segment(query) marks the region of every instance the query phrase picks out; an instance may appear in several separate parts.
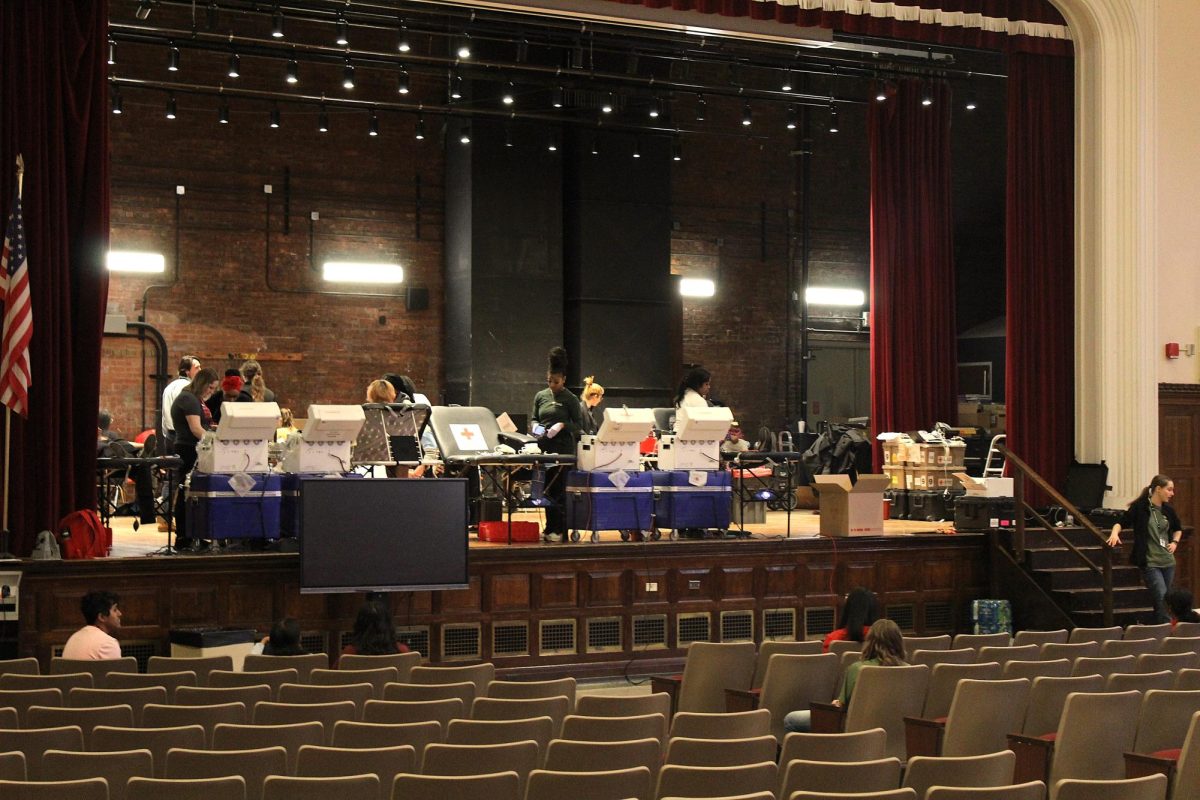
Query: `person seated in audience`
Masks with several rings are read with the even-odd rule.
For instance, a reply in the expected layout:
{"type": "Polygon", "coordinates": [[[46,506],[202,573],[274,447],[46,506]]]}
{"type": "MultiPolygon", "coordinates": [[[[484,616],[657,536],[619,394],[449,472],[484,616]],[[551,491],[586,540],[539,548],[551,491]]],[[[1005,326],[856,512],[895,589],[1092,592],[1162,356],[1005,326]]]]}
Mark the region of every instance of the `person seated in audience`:
{"type": "Polygon", "coordinates": [[[281,656],[308,655],[307,651],[300,645],[300,626],[296,619],[288,617],[278,621],[273,626],[269,635],[256,644],[251,650],[251,654],[277,655],[281,656]]]}
{"type": "Polygon", "coordinates": [[[823,647],[824,652],[828,652],[833,641],[848,640],[863,642],[871,626],[879,617],[878,599],[874,593],[864,587],[857,587],[847,595],[840,619],[838,628],[827,635],[824,640],[823,647]]]}
{"type": "Polygon", "coordinates": [[[409,652],[408,647],[402,643],[397,642],[390,612],[382,599],[368,599],[360,609],[357,615],[350,642],[343,648],[342,655],[383,655],[409,652]]]}
{"type": "Polygon", "coordinates": [[[90,591],[81,598],[81,611],[86,624],[69,638],[61,656],[66,659],[83,660],[108,660],[121,658],[121,647],[114,634],[121,628],[122,613],[118,606],[119,598],[116,594],[106,591],[90,591]]]}
{"type": "Polygon", "coordinates": [[[290,436],[299,432],[299,430],[294,424],[294,418],[293,413],[290,408],[282,408],[280,414],[279,421],[275,436],[276,442],[283,442],[290,436]]]}
{"type": "Polygon", "coordinates": [[[747,440],[743,438],[743,433],[741,427],[735,422],[730,428],[725,439],[720,446],[722,452],[736,453],[745,452],[750,449],[750,444],[747,440]]]}
{"type": "MultiPolygon", "coordinates": [[[[847,667],[839,696],[831,701],[834,706],[846,707],[850,701],[860,672],[864,666],[905,666],[903,637],[899,628],[894,621],[887,619],[879,619],[871,626],[865,639],[860,659],[847,667]]],[[[788,713],[784,720],[785,732],[807,732],[811,730],[811,710],[799,710],[788,713]]]]}
{"type": "Polygon", "coordinates": [[[1194,608],[1194,599],[1192,593],[1185,589],[1176,587],[1167,592],[1165,599],[1171,615],[1172,628],[1179,622],[1200,622],[1200,614],[1194,608]]]}

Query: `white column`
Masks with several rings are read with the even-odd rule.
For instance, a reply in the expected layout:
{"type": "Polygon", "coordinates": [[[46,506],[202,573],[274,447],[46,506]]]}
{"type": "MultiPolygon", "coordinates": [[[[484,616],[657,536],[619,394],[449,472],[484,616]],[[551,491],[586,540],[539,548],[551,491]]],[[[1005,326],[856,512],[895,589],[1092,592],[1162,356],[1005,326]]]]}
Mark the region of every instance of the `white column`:
{"type": "Polygon", "coordinates": [[[1053,0],[1067,19],[1076,46],[1076,363],[1076,456],[1083,462],[1108,461],[1112,491],[1105,504],[1118,506],[1134,495],[1158,469],[1158,418],[1155,302],[1157,295],[1156,239],[1151,234],[1155,203],[1154,117],[1154,7],[1148,0],[1053,0]]]}

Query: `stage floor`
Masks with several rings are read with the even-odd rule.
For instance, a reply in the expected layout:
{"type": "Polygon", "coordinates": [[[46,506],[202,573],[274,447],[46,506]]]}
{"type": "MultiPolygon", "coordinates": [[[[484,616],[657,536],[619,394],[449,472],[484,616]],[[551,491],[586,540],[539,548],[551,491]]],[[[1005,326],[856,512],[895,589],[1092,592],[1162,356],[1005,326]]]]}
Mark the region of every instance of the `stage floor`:
{"type": "MultiPolygon", "coordinates": [[[[167,533],[152,524],[134,529],[134,517],[112,517],[113,539],[112,558],[138,558],[153,555],[167,543],[167,533]]],[[[811,538],[819,537],[820,518],[814,510],[799,509],[790,513],[790,525],[787,512],[767,511],[765,523],[746,525],[744,529],[748,539],[811,538]]],[[[918,522],[903,520],[884,520],[884,536],[901,536],[923,534],[941,534],[953,532],[953,525],[949,522],[918,522]]],[[[555,546],[543,542],[506,544],[479,541],[472,533],[469,544],[472,549],[486,549],[511,547],[528,548],[555,546]]],[[[535,521],[544,524],[543,513],[539,511],[520,511],[513,514],[513,521],[535,521]]],[[[621,543],[619,531],[600,531],[600,542],[621,543]]],[[[214,554],[238,555],[247,552],[239,548],[227,550],[214,550],[214,554]]],[[[652,546],[668,542],[668,531],[662,530],[662,540],[644,542],[652,546]]],[[[581,541],[588,542],[590,534],[581,531],[581,541]]],[[[703,541],[731,541],[732,537],[724,539],[707,539],[703,541]]],[[[741,532],[741,527],[735,525],[730,532],[741,532]]]]}

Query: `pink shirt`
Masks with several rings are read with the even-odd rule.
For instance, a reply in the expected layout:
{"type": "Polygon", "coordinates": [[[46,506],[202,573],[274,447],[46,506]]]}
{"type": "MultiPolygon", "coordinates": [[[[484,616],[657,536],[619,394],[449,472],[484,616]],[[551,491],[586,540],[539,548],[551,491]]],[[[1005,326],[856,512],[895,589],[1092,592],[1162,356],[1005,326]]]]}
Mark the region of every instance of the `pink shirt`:
{"type": "Polygon", "coordinates": [[[94,625],[86,625],[71,636],[65,646],[62,654],[63,658],[78,660],[100,660],[117,659],[121,657],[119,641],[94,625]]]}

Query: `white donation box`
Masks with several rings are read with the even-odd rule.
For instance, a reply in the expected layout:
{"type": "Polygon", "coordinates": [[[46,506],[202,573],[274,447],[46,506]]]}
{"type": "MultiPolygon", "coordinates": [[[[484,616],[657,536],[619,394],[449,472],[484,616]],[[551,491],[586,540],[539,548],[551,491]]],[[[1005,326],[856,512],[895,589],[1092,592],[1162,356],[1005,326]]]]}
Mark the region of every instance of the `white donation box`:
{"type": "Polygon", "coordinates": [[[605,409],[603,421],[596,435],[583,435],[577,447],[577,470],[613,472],[623,470],[636,472],[641,470],[639,443],[649,435],[654,426],[653,410],[648,408],[631,409],[622,407],[605,409]]]}
{"type": "Polygon", "coordinates": [[[351,467],[351,451],[353,442],[358,435],[365,422],[365,413],[361,405],[309,405],[308,417],[301,434],[290,436],[285,443],[279,469],[283,472],[348,472],[351,467]]]}
{"type": "Polygon", "coordinates": [[[658,466],[659,470],[719,470],[721,466],[719,446],[733,423],[732,411],[725,407],[685,407],[677,409],[674,434],[664,435],[659,441],[658,466]]]}
{"type": "Polygon", "coordinates": [[[269,468],[268,461],[268,443],[273,441],[280,414],[279,406],[274,402],[224,402],[221,407],[221,418],[215,431],[207,431],[197,446],[197,471],[208,473],[267,472],[269,468]]]}

